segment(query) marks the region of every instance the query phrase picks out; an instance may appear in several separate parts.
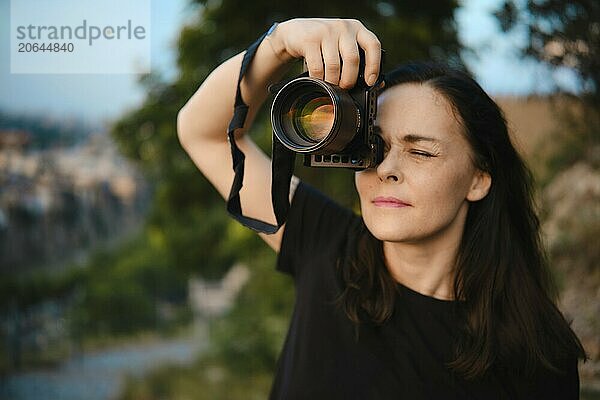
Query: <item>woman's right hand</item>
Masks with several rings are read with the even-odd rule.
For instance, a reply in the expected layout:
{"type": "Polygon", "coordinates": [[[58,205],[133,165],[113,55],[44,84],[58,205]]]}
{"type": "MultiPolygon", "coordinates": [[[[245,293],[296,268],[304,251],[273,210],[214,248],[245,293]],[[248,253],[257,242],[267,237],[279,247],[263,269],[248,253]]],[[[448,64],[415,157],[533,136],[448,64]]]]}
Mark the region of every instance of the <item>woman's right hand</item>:
{"type": "MultiPolygon", "coordinates": [[[[367,83],[372,84],[379,73],[381,46],[376,36],[356,20],[324,19],[294,19],[279,24],[269,36],[260,44],[241,85],[242,97],[249,108],[244,127],[236,131],[236,143],[245,155],[244,186],[240,192],[241,204],[244,215],[275,224],[270,192],[271,186],[271,159],[244,133],[250,128],[257,113],[268,94],[269,85],[279,82],[289,68],[292,59],[305,58],[310,76],[322,79],[346,89],[354,86],[358,75],[359,61],[359,46],[365,51],[367,83]]],[[[240,53],[223,63],[211,73],[179,112],[177,120],[178,137],[182,146],[199,169],[226,200],[234,180],[231,151],[227,138],[227,130],[232,117],[240,68],[244,54],[240,53]]],[[[279,251],[285,226],[274,235],[259,234],[274,250],[279,251]]],[[[299,180],[293,176],[290,191],[290,199],[299,180]]]]}
{"type": "Polygon", "coordinates": [[[359,46],[365,51],[365,81],[370,85],[374,84],[380,72],[381,45],[376,35],[365,27],[360,21],[352,19],[293,19],[279,24],[273,32],[266,38],[281,61],[287,62],[295,58],[305,58],[310,77],[318,78],[346,89],[353,87],[356,82],[359,70],[359,46]]]}

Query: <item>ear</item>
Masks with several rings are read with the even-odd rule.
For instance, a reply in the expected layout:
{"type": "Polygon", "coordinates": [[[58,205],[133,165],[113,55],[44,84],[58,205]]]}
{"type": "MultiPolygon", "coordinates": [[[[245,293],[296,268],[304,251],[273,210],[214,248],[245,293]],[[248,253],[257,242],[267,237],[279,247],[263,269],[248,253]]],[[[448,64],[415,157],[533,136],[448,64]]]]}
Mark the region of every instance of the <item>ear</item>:
{"type": "Polygon", "coordinates": [[[474,174],[470,189],[466,197],[467,200],[472,202],[481,200],[486,196],[490,189],[492,180],[490,174],[484,171],[477,169],[474,174]]]}

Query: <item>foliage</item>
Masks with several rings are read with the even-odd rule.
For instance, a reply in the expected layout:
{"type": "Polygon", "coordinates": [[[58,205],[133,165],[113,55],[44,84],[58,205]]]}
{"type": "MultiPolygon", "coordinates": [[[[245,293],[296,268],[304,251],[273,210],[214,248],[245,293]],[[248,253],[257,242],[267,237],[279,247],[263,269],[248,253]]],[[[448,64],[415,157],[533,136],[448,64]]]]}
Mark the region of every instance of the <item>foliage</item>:
{"type": "MultiPolygon", "coordinates": [[[[166,368],[143,380],[132,380],[124,398],[266,398],[291,312],[293,297],[291,282],[274,271],[275,255],[255,234],[229,218],[225,211],[224,202],[183,151],[178,142],[176,132],[176,116],[178,111],[212,70],[226,59],[244,49],[274,22],[303,16],[357,17],[378,35],[386,52],[386,64],[388,68],[404,60],[431,58],[462,65],[454,18],[457,1],[368,1],[352,2],[333,0],[326,3],[264,2],[204,1],[191,2],[190,8],[197,12],[197,21],[182,29],[178,42],[178,66],[180,74],[175,83],[165,83],[156,75],[145,76],[141,82],[147,89],[148,95],[142,107],[126,115],[115,125],[112,134],[125,154],[135,160],[151,177],[155,185],[154,205],[148,221],[147,240],[164,251],[174,263],[171,268],[217,279],[237,260],[250,264],[252,276],[229,314],[211,323],[211,351],[190,368],[166,368]]],[[[344,170],[322,170],[300,167],[301,161],[299,156],[295,173],[350,208],[357,205],[352,172],[344,170]]],[[[259,145],[268,152],[271,142],[270,123],[264,110],[257,118],[252,134],[259,145]]]]}
{"type": "Polygon", "coordinates": [[[583,85],[583,93],[573,99],[577,106],[563,110],[558,117],[567,129],[559,134],[555,143],[546,145],[547,174],[543,178],[544,186],[560,172],[580,160],[586,160],[598,168],[600,163],[600,85],[600,2],[592,0],[569,0],[543,1],[529,0],[522,2],[514,0],[506,0],[496,15],[504,31],[523,28],[528,38],[527,45],[521,50],[522,54],[553,67],[567,67],[576,72],[583,85]]]}
{"type": "Polygon", "coordinates": [[[586,102],[582,102],[577,110],[564,110],[560,115],[564,125],[568,128],[564,131],[557,134],[555,140],[555,144],[547,144],[547,146],[552,148],[548,155],[547,162],[547,167],[548,173],[544,183],[548,183],[550,180],[568,167],[573,165],[579,161],[585,161],[598,170],[600,167],[600,110],[595,108],[595,106],[586,102]]]}
{"type": "Polygon", "coordinates": [[[36,271],[26,274],[4,276],[0,281],[0,316],[3,327],[0,331],[0,373],[17,368],[36,366],[59,362],[71,354],[72,349],[87,348],[90,344],[103,346],[125,338],[138,338],[140,333],[151,332],[155,335],[174,335],[182,324],[189,324],[191,317],[187,296],[188,276],[182,271],[170,267],[172,263],[167,252],[146,244],[145,235],[123,244],[117,250],[97,248],[85,265],[69,265],[62,271],[36,271]],[[31,341],[33,335],[40,336],[41,340],[31,341]],[[48,326],[49,317],[55,322],[48,326]]]}
{"type": "Polygon", "coordinates": [[[550,261],[557,278],[564,288],[562,299],[565,315],[573,317],[573,328],[592,360],[580,366],[583,387],[599,377],[597,372],[600,358],[598,348],[598,303],[594,298],[600,284],[597,238],[600,230],[598,222],[598,188],[600,165],[600,2],[593,0],[528,0],[524,2],[513,0],[505,0],[502,9],[496,14],[504,30],[519,28],[524,29],[529,39],[527,46],[521,50],[523,54],[554,67],[566,67],[576,72],[581,81],[583,90],[575,99],[576,106],[556,116],[566,128],[552,137],[552,143],[547,143],[542,150],[547,152],[544,197],[545,205],[544,226],[547,236],[550,261]]]}
{"type": "Polygon", "coordinates": [[[502,27],[506,31],[519,27],[524,28],[528,38],[528,43],[523,50],[524,54],[553,66],[569,67],[576,71],[584,82],[589,101],[600,106],[600,2],[593,0],[529,0],[525,2],[513,0],[506,0],[503,4],[502,8],[496,15],[502,27]]]}
{"type": "MultiPolygon", "coordinates": [[[[240,3],[229,0],[217,1],[193,1],[190,8],[197,12],[198,20],[182,29],[178,42],[178,66],[181,74],[174,83],[164,82],[158,74],[145,75],[140,81],[148,93],[143,106],[123,116],[112,129],[112,134],[124,154],[136,161],[151,178],[155,186],[156,194],[153,211],[149,219],[151,233],[161,231],[168,253],[183,255],[177,261],[176,268],[209,276],[222,275],[232,260],[232,254],[219,250],[224,228],[229,224],[220,196],[201,175],[179,144],[176,133],[176,114],[210,71],[227,58],[241,51],[273,23],[293,17],[314,16],[358,17],[379,35],[386,50],[387,66],[411,58],[442,58],[460,65],[459,45],[453,13],[457,5],[454,0],[432,1],[349,2],[338,0],[326,3],[303,3],[283,2],[275,6],[269,2],[240,3]],[[172,229],[187,233],[175,239],[168,231],[172,229]],[[210,260],[198,269],[198,260],[210,260]],[[174,226],[186,226],[181,231],[174,226]]],[[[350,189],[352,174],[347,171],[331,171],[325,174],[299,167],[299,174],[347,205],[356,204],[356,197],[350,189]]],[[[270,147],[270,126],[264,113],[257,120],[254,134],[259,144],[266,150],[270,147]]],[[[245,246],[237,242],[236,247],[245,246]]]]}
{"type": "Polygon", "coordinates": [[[202,354],[191,367],[164,367],[144,378],[130,379],[121,399],[150,399],[173,398],[216,399],[267,399],[278,356],[282,346],[293,304],[294,289],[290,278],[274,270],[275,254],[265,246],[256,247],[254,255],[248,266],[251,271],[251,278],[238,297],[234,308],[227,315],[210,322],[210,351],[206,354],[202,354]]]}
{"type": "Polygon", "coordinates": [[[144,380],[130,378],[127,382],[125,392],[120,396],[121,400],[143,399],[147,400],[174,399],[194,399],[198,400],[209,399],[237,399],[262,400],[267,398],[272,380],[272,374],[263,370],[249,371],[240,374],[230,370],[223,360],[218,357],[210,356],[198,360],[195,364],[190,367],[173,366],[163,368],[151,374],[144,380]]]}
{"type": "Polygon", "coordinates": [[[40,272],[27,275],[14,275],[12,276],[4,275],[0,281],[0,312],[6,312],[15,308],[24,309],[32,305],[38,304],[47,299],[58,298],[63,298],[71,293],[79,281],[80,283],[85,273],[82,269],[76,268],[70,268],[67,272],[60,274],[49,274],[40,272]]]}
{"type": "Polygon", "coordinates": [[[75,338],[80,339],[97,336],[130,334],[145,329],[167,329],[178,323],[189,321],[190,316],[187,307],[187,274],[170,267],[171,262],[165,252],[155,248],[138,239],[122,245],[117,251],[98,249],[93,253],[85,266],[74,265],[66,268],[62,273],[35,272],[27,275],[7,276],[0,281],[0,311],[7,313],[17,310],[26,311],[31,307],[53,299],[64,301],[68,310],[71,333],[75,338]],[[157,314],[158,304],[170,304],[175,310],[175,316],[161,316],[157,314]]]}
{"type": "MultiPolygon", "coordinates": [[[[256,259],[256,249],[266,248],[256,235],[228,217],[220,197],[183,151],[178,143],[175,124],[177,112],[211,70],[228,57],[242,50],[274,21],[302,15],[327,16],[357,16],[380,35],[386,49],[388,65],[410,58],[443,57],[460,64],[458,39],[453,19],[454,0],[427,4],[412,2],[377,3],[371,2],[348,3],[339,1],[323,6],[280,4],[279,12],[270,3],[198,2],[199,22],[183,29],[178,43],[180,78],[174,83],[163,82],[158,75],[145,75],[140,82],[149,93],[142,107],[127,114],[113,126],[112,134],[124,154],[139,164],[155,185],[154,203],[149,218],[146,239],[153,247],[160,248],[169,260],[171,269],[191,273],[198,273],[207,278],[219,278],[236,259],[256,259]]],[[[220,332],[215,342],[221,362],[240,373],[249,365],[256,362],[271,373],[289,313],[280,307],[273,310],[268,307],[279,287],[267,284],[272,281],[263,277],[261,283],[268,286],[246,302],[240,301],[229,319],[216,323],[215,330],[220,332]],[[259,329],[262,320],[271,321],[263,330],[259,329]],[[243,337],[246,344],[239,344],[243,337]]],[[[347,206],[356,206],[357,198],[351,187],[354,176],[348,171],[329,171],[326,175],[312,169],[298,168],[299,175],[322,189],[347,206]]],[[[270,147],[270,125],[263,112],[256,120],[254,134],[257,142],[266,150],[270,147]]],[[[141,303],[136,306],[141,310],[137,326],[151,323],[150,304],[141,303]]],[[[126,291],[121,290],[119,299],[107,299],[108,304],[120,304],[139,291],[134,284],[126,291]]],[[[100,280],[93,285],[95,294],[88,294],[88,300],[97,300],[108,293],[100,280]]],[[[257,259],[263,265],[273,265],[273,257],[257,259]]],[[[106,304],[99,304],[94,311],[103,316],[106,304]]],[[[118,325],[109,329],[120,329],[118,325]]]]}
{"type": "Polygon", "coordinates": [[[211,330],[211,338],[214,354],[223,360],[228,369],[237,374],[243,374],[249,371],[262,371],[273,372],[278,356],[283,344],[283,338],[287,330],[292,308],[294,289],[290,278],[275,271],[275,253],[265,246],[256,253],[249,265],[252,272],[252,278],[242,291],[236,301],[236,305],[226,317],[215,321],[211,330]]]}
{"type": "Polygon", "coordinates": [[[176,323],[189,320],[187,309],[187,276],[182,272],[170,267],[170,260],[163,250],[149,245],[138,238],[124,245],[116,252],[98,251],[92,256],[86,269],[85,277],[79,284],[70,317],[72,335],[81,338],[131,334],[146,329],[167,329],[176,323]],[[157,312],[162,304],[170,304],[177,310],[176,315],[162,316],[157,312]]]}
{"type": "Polygon", "coordinates": [[[296,17],[335,17],[358,18],[369,28],[378,34],[386,50],[390,65],[412,58],[436,57],[458,61],[460,46],[457,39],[453,12],[457,5],[456,1],[369,1],[349,2],[341,0],[333,0],[326,3],[296,2],[281,2],[275,6],[270,2],[255,2],[242,4],[232,0],[215,1],[195,0],[201,7],[201,15],[197,23],[182,30],[179,42],[179,52],[178,63],[184,79],[200,81],[218,64],[245,48],[274,22],[296,17]]]}

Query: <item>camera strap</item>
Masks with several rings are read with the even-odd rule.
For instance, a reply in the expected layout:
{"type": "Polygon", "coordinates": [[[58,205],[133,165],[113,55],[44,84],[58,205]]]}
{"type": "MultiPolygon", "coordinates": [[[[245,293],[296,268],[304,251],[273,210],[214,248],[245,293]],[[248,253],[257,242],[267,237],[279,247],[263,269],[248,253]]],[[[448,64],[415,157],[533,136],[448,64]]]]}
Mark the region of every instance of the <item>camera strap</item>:
{"type": "Polygon", "coordinates": [[[238,147],[235,140],[235,130],[243,127],[249,107],[244,103],[241,93],[241,82],[262,40],[273,31],[278,23],[274,23],[270,29],[248,48],[243,58],[238,79],[234,109],[234,113],[228,128],[228,139],[230,144],[235,175],[227,202],[227,209],[230,215],[245,226],[259,232],[270,234],[276,233],[285,222],[289,208],[289,194],[291,177],[293,172],[295,158],[295,154],[286,148],[277,140],[273,139],[272,156],[272,174],[271,197],[277,225],[273,225],[266,222],[243,215],[241,206],[239,193],[243,185],[245,155],[238,147]]]}

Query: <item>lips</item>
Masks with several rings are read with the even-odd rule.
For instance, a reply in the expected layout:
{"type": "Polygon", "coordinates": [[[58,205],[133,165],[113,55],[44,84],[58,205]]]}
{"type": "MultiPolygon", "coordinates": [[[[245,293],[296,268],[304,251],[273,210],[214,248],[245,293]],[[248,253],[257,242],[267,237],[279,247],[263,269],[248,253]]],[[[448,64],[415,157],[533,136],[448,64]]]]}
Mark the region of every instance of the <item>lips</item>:
{"type": "Polygon", "coordinates": [[[372,202],[375,206],[380,207],[398,208],[411,206],[410,204],[397,198],[393,197],[384,197],[380,196],[372,200],[372,202]]]}

